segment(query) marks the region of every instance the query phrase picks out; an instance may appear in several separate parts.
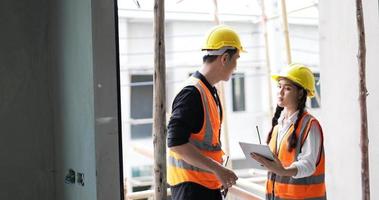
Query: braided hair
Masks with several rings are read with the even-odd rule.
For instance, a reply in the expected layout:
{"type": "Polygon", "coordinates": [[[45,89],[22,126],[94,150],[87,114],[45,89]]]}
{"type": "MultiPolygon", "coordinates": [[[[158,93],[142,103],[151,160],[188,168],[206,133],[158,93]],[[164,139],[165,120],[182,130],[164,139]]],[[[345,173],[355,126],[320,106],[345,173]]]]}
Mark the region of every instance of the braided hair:
{"type": "Polygon", "coordinates": [[[278,123],[278,118],[280,117],[281,113],[284,108],[277,105],[275,113],[273,118],[272,119],[272,126],[267,138],[266,141],[267,145],[269,143],[272,137],[272,133],[274,128],[278,123]]]}
{"type": "Polygon", "coordinates": [[[307,92],[304,88],[301,87],[296,85],[300,92],[302,90],[303,92],[301,97],[298,103],[297,108],[299,111],[297,115],[297,117],[296,122],[295,122],[293,131],[288,139],[289,146],[288,147],[288,151],[290,151],[295,148],[296,148],[297,142],[296,129],[297,131],[298,126],[305,109],[306,104],[307,92]]]}

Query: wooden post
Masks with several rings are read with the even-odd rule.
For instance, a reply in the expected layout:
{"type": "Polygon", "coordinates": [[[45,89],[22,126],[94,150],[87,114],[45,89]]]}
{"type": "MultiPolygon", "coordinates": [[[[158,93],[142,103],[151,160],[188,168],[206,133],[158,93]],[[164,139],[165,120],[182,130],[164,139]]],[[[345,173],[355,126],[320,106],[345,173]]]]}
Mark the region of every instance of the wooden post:
{"type": "MultiPolygon", "coordinates": [[[[222,105],[222,109],[223,117],[221,133],[222,133],[221,137],[222,141],[222,148],[226,155],[230,156],[230,148],[228,132],[228,126],[227,113],[225,99],[225,93],[224,86],[223,82],[219,82],[216,86],[219,93],[220,100],[222,105]]],[[[232,164],[231,160],[227,163],[227,167],[232,168],[232,164]]]]}
{"type": "Polygon", "coordinates": [[[218,4],[217,0],[213,0],[214,8],[214,20],[217,25],[221,24],[220,23],[219,17],[218,14],[218,4]]]}
{"type": "Polygon", "coordinates": [[[361,166],[362,196],[362,200],[370,200],[370,189],[369,172],[369,168],[368,135],[367,110],[366,98],[367,94],[366,81],[366,74],[365,70],[366,60],[365,32],[364,25],[364,18],[362,4],[362,0],[356,0],[356,16],[358,32],[358,36],[359,48],[357,58],[358,58],[359,72],[359,95],[360,107],[361,129],[360,143],[361,149],[361,166]]]}
{"type": "Polygon", "coordinates": [[[281,13],[283,24],[283,30],[285,39],[285,43],[287,59],[287,64],[291,64],[292,62],[291,53],[291,49],[289,36],[288,25],[287,13],[286,4],[285,0],[281,0],[281,13]]]}
{"type": "Polygon", "coordinates": [[[153,124],[153,132],[154,154],[154,175],[155,187],[154,200],[167,200],[167,189],[166,160],[166,108],[165,65],[165,56],[164,19],[164,0],[155,0],[154,5],[154,75],[154,106],[153,115],[154,119],[153,124]]]}
{"type": "Polygon", "coordinates": [[[272,91],[271,82],[271,66],[270,62],[269,45],[268,33],[267,24],[267,18],[265,10],[265,0],[261,0],[262,19],[262,24],[264,32],[265,48],[266,67],[267,71],[268,86],[269,100],[269,109],[270,117],[274,114],[273,111],[272,91]]]}

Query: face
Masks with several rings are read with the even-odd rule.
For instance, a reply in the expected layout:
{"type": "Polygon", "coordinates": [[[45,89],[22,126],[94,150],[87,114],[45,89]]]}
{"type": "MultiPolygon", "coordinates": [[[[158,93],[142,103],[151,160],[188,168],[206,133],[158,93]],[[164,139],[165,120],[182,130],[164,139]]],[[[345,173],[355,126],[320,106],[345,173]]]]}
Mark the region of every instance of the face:
{"type": "Polygon", "coordinates": [[[232,74],[236,69],[237,65],[237,61],[240,57],[240,55],[238,51],[237,54],[236,52],[230,60],[229,56],[226,54],[225,54],[221,57],[222,61],[223,68],[222,66],[223,72],[223,76],[222,80],[226,81],[229,80],[232,74]]]}
{"type": "Polygon", "coordinates": [[[298,102],[301,96],[301,90],[300,90],[289,80],[284,78],[280,78],[282,79],[279,79],[277,87],[278,88],[277,97],[277,102],[278,106],[292,109],[296,109],[297,108],[298,102]]]}

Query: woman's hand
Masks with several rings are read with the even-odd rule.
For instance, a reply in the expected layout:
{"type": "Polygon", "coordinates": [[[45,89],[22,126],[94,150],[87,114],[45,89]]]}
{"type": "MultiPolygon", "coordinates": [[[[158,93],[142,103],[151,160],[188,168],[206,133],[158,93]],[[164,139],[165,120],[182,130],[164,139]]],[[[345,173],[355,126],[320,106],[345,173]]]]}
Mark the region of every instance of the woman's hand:
{"type": "Polygon", "coordinates": [[[283,176],[292,176],[296,174],[297,172],[297,168],[295,174],[291,175],[293,172],[292,168],[287,170],[288,169],[284,168],[281,162],[277,157],[278,156],[274,155],[274,159],[273,161],[266,158],[260,155],[255,153],[251,153],[251,157],[263,165],[270,171],[278,175],[283,176]]]}

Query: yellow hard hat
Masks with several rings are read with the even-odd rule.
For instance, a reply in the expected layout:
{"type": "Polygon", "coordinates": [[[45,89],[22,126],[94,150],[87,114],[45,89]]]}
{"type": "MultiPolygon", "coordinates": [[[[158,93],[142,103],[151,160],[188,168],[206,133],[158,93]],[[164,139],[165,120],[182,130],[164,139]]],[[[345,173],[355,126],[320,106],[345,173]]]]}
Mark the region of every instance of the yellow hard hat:
{"type": "Polygon", "coordinates": [[[207,34],[205,38],[204,45],[203,44],[202,50],[218,50],[224,47],[232,47],[236,48],[241,52],[245,52],[245,51],[241,44],[240,39],[237,33],[230,27],[223,25],[219,25],[214,27],[207,33],[207,34]]]}
{"type": "Polygon", "coordinates": [[[302,87],[307,91],[309,97],[313,97],[315,94],[315,79],[313,73],[310,69],[310,68],[302,64],[298,64],[294,63],[296,64],[291,64],[283,68],[283,70],[278,74],[274,74],[270,77],[276,81],[279,81],[280,78],[285,78],[290,80],[302,87]]]}

